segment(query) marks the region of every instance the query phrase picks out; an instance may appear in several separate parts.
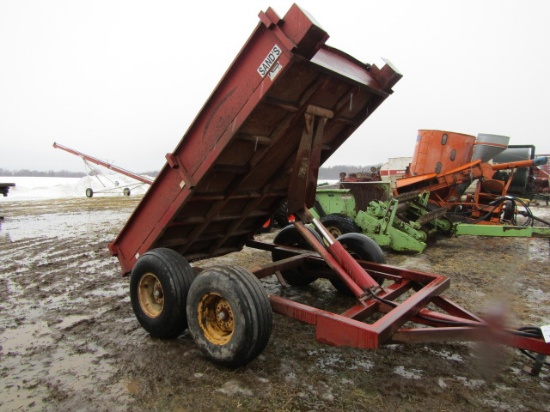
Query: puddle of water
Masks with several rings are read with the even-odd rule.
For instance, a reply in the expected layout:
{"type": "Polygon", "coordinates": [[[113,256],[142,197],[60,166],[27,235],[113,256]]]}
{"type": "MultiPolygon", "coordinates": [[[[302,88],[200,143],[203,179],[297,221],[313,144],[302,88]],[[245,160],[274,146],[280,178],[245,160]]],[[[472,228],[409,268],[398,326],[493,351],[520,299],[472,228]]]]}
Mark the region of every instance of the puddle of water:
{"type": "Polygon", "coordinates": [[[120,212],[109,210],[103,211],[93,210],[79,213],[67,213],[14,217],[2,223],[2,237],[0,237],[0,241],[15,242],[24,239],[40,237],[47,237],[68,238],[78,236],[83,233],[92,232],[102,232],[111,227],[119,228],[124,223],[128,216],[128,211],[120,211],[120,212]]]}
{"type": "Polygon", "coordinates": [[[2,399],[0,402],[0,409],[6,411],[24,411],[28,412],[44,410],[42,403],[36,400],[47,397],[47,390],[43,387],[37,387],[34,381],[28,383],[22,386],[14,382],[10,382],[7,379],[2,393],[2,399]]]}
{"type": "Polygon", "coordinates": [[[46,303],[48,307],[48,310],[54,311],[58,309],[58,308],[62,308],[66,309],[69,307],[84,307],[88,305],[89,301],[87,298],[79,296],[75,298],[70,298],[65,294],[55,296],[48,296],[46,303]]]}
{"type": "MultiPolygon", "coordinates": [[[[61,322],[50,326],[40,318],[43,314],[42,307],[30,312],[25,310],[26,323],[13,327],[5,326],[0,334],[0,355],[2,370],[8,372],[2,376],[2,388],[0,402],[0,410],[13,410],[38,411],[43,410],[43,401],[54,394],[63,397],[63,393],[76,394],[68,400],[75,403],[61,409],[80,409],[87,396],[94,394],[97,399],[97,385],[108,380],[116,371],[106,357],[108,353],[101,347],[85,340],[71,339],[66,342],[62,339],[64,332],[82,322],[93,318],[93,316],[77,315],[65,316],[61,322]]],[[[129,401],[129,389],[121,384],[115,384],[105,393],[108,401],[112,403],[112,398],[124,403],[129,401]]],[[[106,406],[106,410],[116,410],[106,406]]]]}
{"type": "Polygon", "coordinates": [[[50,335],[51,331],[45,321],[39,321],[35,323],[19,325],[18,327],[4,330],[4,332],[0,333],[0,342],[1,350],[5,355],[9,353],[13,354],[18,353],[20,354],[34,347],[51,344],[54,341],[50,335]]]}
{"type": "Polygon", "coordinates": [[[65,316],[61,322],[54,325],[53,326],[57,329],[63,330],[65,329],[69,329],[73,327],[83,321],[88,320],[91,318],[89,316],[81,315],[71,315],[69,316],[65,316]]]}
{"type": "Polygon", "coordinates": [[[53,355],[49,374],[58,378],[65,376],[71,376],[78,377],[78,380],[65,380],[65,383],[76,390],[83,390],[89,386],[91,390],[95,381],[105,379],[113,374],[114,368],[107,362],[100,362],[99,359],[107,353],[101,347],[91,344],[86,344],[86,353],[70,353],[65,350],[57,350],[53,355]]]}
{"type": "Polygon", "coordinates": [[[121,284],[116,287],[108,290],[104,289],[96,289],[91,291],[87,293],[87,296],[91,296],[108,297],[118,296],[122,298],[125,298],[128,294],[128,288],[125,284],[121,284]]]}

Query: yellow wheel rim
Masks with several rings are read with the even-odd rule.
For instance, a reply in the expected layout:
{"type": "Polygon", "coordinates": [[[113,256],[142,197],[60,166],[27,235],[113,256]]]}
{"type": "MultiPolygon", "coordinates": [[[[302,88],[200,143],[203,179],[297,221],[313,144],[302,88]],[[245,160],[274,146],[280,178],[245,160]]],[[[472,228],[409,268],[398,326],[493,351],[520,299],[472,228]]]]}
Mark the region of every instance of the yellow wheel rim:
{"type": "Polygon", "coordinates": [[[234,319],[232,310],[229,302],[220,295],[216,293],[208,293],[203,296],[198,304],[198,315],[199,325],[203,332],[205,338],[215,345],[225,345],[230,341],[234,331],[234,319]]]}
{"type": "Polygon", "coordinates": [[[342,234],[341,230],[337,227],[333,226],[331,226],[327,227],[328,230],[334,238],[337,238],[342,235],[342,234]]]}
{"type": "Polygon", "coordinates": [[[138,286],[138,298],[140,307],[147,316],[151,318],[156,318],[162,313],[164,305],[164,295],[162,286],[158,278],[153,273],[146,273],[140,278],[138,286]]]}

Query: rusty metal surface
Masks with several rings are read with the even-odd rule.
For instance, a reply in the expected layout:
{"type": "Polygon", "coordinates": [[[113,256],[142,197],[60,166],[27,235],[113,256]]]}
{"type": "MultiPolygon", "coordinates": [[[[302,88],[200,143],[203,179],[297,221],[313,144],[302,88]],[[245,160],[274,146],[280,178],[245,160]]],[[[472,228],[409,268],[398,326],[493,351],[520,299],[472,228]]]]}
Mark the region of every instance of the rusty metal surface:
{"type": "Polygon", "coordinates": [[[212,257],[240,250],[288,195],[290,180],[306,122],[305,115],[308,110],[327,114],[322,135],[321,163],[329,157],[373,112],[392,92],[391,87],[402,77],[389,63],[380,68],[362,63],[340,51],[324,45],[329,35],[295,4],[281,20],[271,9],[260,15],[260,22],[190,127],[172,153],[167,155],[167,162],[151,187],[110,248],[111,253],[118,256],[124,273],[130,271],[138,257],[151,248],[166,247],[174,249],[190,260],[212,257]]]}

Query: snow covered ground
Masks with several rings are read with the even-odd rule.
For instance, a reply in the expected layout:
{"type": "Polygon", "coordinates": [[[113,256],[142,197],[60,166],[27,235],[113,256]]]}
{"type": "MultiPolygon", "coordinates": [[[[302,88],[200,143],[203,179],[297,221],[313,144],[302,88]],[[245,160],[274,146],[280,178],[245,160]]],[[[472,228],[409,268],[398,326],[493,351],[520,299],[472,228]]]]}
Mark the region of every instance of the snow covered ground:
{"type": "MultiPolygon", "coordinates": [[[[86,188],[92,188],[93,192],[93,196],[123,196],[123,192],[124,188],[129,188],[132,195],[139,195],[143,194],[148,190],[149,186],[123,175],[116,173],[110,174],[102,174],[98,176],[88,176],[80,178],[38,177],[26,177],[0,176],[0,183],[15,183],[16,187],[11,187],[7,198],[0,195],[0,201],[35,200],[63,198],[73,198],[86,197],[86,188]]],[[[329,184],[336,183],[338,180],[319,180],[319,184],[329,184]]],[[[145,176],[152,180],[153,178],[149,176],[145,176]]]]}
{"type": "Polygon", "coordinates": [[[115,172],[114,174],[95,176],[88,176],[81,178],[37,177],[28,177],[0,176],[0,183],[15,183],[16,187],[11,187],[7,198],[0,196],[0,202],[8,200],[12,201],[21,200],[35,200],[61,198],[67,198],[86,197],[86,188],[92,188],[95,196],[123,196],[123,192],[124,188],[129,188],[132,195],[145,193],[150,186],[115,172]]]}

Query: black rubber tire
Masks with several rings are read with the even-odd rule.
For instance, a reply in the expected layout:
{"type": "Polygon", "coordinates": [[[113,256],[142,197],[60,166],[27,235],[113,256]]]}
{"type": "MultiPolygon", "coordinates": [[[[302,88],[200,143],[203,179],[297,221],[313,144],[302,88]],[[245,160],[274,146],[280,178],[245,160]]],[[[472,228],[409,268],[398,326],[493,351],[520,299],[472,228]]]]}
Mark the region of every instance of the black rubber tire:
{"type": "Polygon", "coordinates": [[[130,286],[130,294],[133,311],[142,327],[154,337],[161,338],[173,338],[178,336],[187,328],[187,320],[185,311],[188,291],[195,277],[192,268],[184,257],[175,251],[167,248],[157,248],[147,252],[138,259],[131,273],[130,286]]]}
{"type": "MultiPolygon", "coordinates": [[[[292,246],[303,249],[311,250],[310,246],[293,225],[290,225],[283,228],[276,236],[273,241],[275,245],[292,246]]],[[[299,269],[291,269],[280,272],[283,278],[290,286],[306,286],[317,280],[317,277],[304,275],[299,269]]],[[[283,259],[287,256],[274,249],[272,255],[272,261],[275,262],[283,259]]],[[[316,231],[308,227],[308,230],[321,242],[322,242],[321,238],[316,231]]]]}
{"type": "Polygon", "coordinates": [[[93,195],[94,193],[92,188],[87,188],[85,192],[86,196],[86,197],[90,198],[94,196],[93,195]]]}
{"type": "MultiPolygon", "coordinates": [[[[384,252],[376,242],[367,236],[361,233],[348,233],[336,238],[348,251],[355,259],[385,264],[386,260],[384,252]]],[[[353,296],[353,294],[341,279],[337,278],[338,279],[330,279],[330,281],[335,288],[340,292],[346,295],[353,296]]],[[[373,277],[380,285],[384,282],[384,277],[373,277]]]]}
{"type": "Polygon", "coordinates": [[[502,213],[502,215],[501,220],[505,222],[513,222],[514,217],[515,213],[515,205],[513,201],[511,200],[505,200],[503,205],[504,207],[502,213]]]}
{"type": "Polygon", "coordinates": [[[281,228],[283,228],[289,225],[288,210],[288,204],[287,200],[283,200],[285,201],[282,201],[279,207],[273,216],[273,219],[277,225],[281,228]]]}
{"type": "Polygon", "coordinates": [[[342,214],[330,214],[320,219],[322,224],[326,227],[333,236],[333,237],[337,238],[342,235],[348,233],[359,233],[362,231],[352,218],[342,214]]]}
{"type": "Polygon", "coordinates": [[[130,188],[127,188],[127,187],[123,189],[123,195],[126,196],[130,196],[131,192],[130,188]]]}
{"type": "Polygon", "coordinates": [[[238,367],[246,364],[256,358],[265,348],[271,335],[273,316],[269,299],[260,282],[255,276],[246,270],[237,266],[220,266],[208,268],[199,274],[191,286],[187,300],[187,319],[190,332],[200,350],[213,362],[230,367],[238,367]]]}

